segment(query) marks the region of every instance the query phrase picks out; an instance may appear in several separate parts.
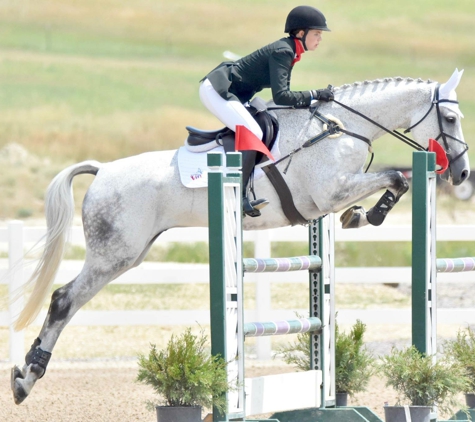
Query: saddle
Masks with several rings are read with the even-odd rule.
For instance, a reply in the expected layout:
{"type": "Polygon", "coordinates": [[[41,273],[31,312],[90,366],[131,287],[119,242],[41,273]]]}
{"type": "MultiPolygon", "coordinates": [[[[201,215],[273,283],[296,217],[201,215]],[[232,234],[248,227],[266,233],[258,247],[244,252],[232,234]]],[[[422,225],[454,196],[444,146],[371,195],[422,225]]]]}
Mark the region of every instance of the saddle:
{"type": "MultiPolygon", "coordinates": [[[[225,152],[231,152],[235,151],[235,132],[226,127],[218,130],[209,131],[198,129],[194,127],[186,126],[188,132],[188,136],[185,142],[186,149],[192,152],[203,152],[211,150],[218,146],[223,146],[225,152]]],[[[275,142],[279,129],[279,125],[275,114],[267,108],[267,104],[263,99],[256,97],[251,102],[246,108],[259,125],[263,133],[263,142],[270,151],[275,142]]],[[[260,157],[259,161],[264,158],[260,157]]]]}
{"type": "MultiPolygon", "coordinates": [[[[185,148],[192,152],[203,152],[211,150],[218,146],[222,146],[226,152],[235,152],[235,132],[226,127],[222,129],[213,131],[202,130],[188,126],[186,128],[189,134],[185,142],[185,148]]],[[[262,169],[265,174],[274,187],[279,197],[283,211],[286,216],[292,225],[302,224],[303,225],[308,224],[308,220],[304,218],[296,208],[289,187],[275,164],[271,162],[264,165],[262,169]]],[[[272,110],[267,108],[267,103],[258,96],[252,100],[247,108],[261,128],[263,132],[263,141],[270,152],[275,142],[278,134],[279,128],[278,120],[272,110]]],[[[256,158],[256,165],[268,160],[266,156],[259,152],[256,158]]]]}

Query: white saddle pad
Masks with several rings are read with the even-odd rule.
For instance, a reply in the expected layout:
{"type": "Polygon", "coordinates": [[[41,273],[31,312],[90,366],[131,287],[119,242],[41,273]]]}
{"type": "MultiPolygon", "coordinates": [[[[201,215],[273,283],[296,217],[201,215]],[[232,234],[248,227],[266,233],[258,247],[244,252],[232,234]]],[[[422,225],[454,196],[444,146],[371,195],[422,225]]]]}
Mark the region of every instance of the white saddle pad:
{"type": "MultiPolygon", "coordinates": [[[[184,186],[188,188],[200,188],[208,186],[207,163],[207,154],[209,151],[203,152],[191,152],[183,146],[178,149],[178,165],[181,181],[184,186]]],[[[278,145],[279,141],[279,137],[278,135],[271,152],[275,159],[278,160],[281,156],[278,145]]],[[[264,172],[258,167],[262,167],[265,163],[256,166],[254,173],[254,180],[257,180],[263,176],[264,172]]],[[[212,152],[222,152],[224,155],[224,148],[219,146],[212,150],[212,152]]]]}

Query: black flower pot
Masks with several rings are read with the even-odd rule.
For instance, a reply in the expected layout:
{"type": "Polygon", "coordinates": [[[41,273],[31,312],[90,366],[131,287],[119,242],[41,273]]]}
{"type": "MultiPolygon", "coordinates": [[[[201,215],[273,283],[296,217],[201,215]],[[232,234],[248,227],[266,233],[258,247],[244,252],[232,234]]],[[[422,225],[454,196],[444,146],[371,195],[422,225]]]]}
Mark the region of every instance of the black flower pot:
{"type": "Polygon", "coordinates": [[[475,408],[475,394],[471,393],[466,393],[465,396],[466,404],[468,408],[473,409],[475,408]]]}
{"type": "Polygon", "coordinates": [[[201,422],[201,406],[156,406],[157,422],[201,422]]]}
{"type": "Polygon", "coordinates": [[[339,407],[346,407],[348,403],[348,393],[336,393],[336,406],[339,407]]]}
{"type": "Polygon", "coordinates": [[[407,409],[410,414],[410,421],[416,422],[430,422],[430,417],[432,409],[430,406],[384,406],[385,416],[385,422],[405,422],[409,421],[409,420],[406,416],[407,409]]]}

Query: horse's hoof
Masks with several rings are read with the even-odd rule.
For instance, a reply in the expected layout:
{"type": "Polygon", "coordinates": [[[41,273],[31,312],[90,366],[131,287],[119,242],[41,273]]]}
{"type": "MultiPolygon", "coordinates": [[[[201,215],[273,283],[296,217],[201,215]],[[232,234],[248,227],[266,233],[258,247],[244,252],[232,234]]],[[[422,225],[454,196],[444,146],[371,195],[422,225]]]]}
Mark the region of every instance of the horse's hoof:
{"type": "Polygon", "coordinates": [[[20,369],[16,366],[14,366],[11,371],[11,387],[15,404],[19,405],[25,400],[28,394],[23,387],[20,381],[23,379],[23,375],[20,369]]]}
{"type": "Polygon", "coordinates": [[[24,377],[22,372],[20,368],[16,365],[11,369],[11,389],[14,390],[15,382],[16,379],[18,378],[23,379],[24,377]]]}
{"type": "Polygon", "coordinates": [[[366,212],[364,208],[360,206],[353,206],[347,210],[341,215],[340,220],[343,229],[356,228],[362,226],[361,221],[362,217],[366,217],[366,212]]]}

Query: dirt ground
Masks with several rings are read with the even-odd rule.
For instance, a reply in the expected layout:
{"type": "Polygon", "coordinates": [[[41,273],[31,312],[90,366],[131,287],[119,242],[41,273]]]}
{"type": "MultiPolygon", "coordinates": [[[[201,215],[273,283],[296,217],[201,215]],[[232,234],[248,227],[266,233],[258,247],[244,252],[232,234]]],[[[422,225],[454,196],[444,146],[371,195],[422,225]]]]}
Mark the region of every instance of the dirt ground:
{"type": "MultiPolygon", "coordinates": [[[[137,368],[136,357],[120,358],[90,358],[81,360],[61,358],[61,346],[55,359],[50,362],[46,375],[38,381],[31,393],[24,403],[18,406],[14,404],[10,387],[10,364],[5,361],[0,361],[0,422],[63,422],[156,421],[155,413],[146,410],[145,401],[156,399],[150,386],[135,383],[137,368]]],[[[402,325],[384,325],[373,323],[369,324],[366,339],[367,346],[375,356],[388,353],[392,346],[403,347],[410,344],[410,327],[402,325]]],[[[367,406],[384,420],[383,406],[386,401],[393,406],[396,402],[396,393],[385,385],[385,380],[375,375],[370,381],[367,391],[349,398],[349,405],[367,406]]],[[[460,308],[474,307],[475,303],[471,285],[458,283],[449,285],[441,285],[439,290],[440,296],[439,307],[460,308]]],[[[246,362],[246,377],[250,377],[294,371],[294,368],[276,359],[268,361],[259,361],[249,358],[246,362]]],[[[74,343],[80,349],[78,353],[83,356],[87,355],[86,351],[98,347],[99,342],[92,347],[93,331],[82,335],[81,331],[70,329],[63,338],[66,348],[71,348],[74,343]]],[[[107,344],[118,343],[118,348],[123,352],[126,348],[124,342],[138,344],[132,333],[120,335],[121,343],[116,332],[110,332],[111,338],[101,331],[100,336],[107,344]]],[[[438,342],[454,337],[458,327],[448,325],[438,324],[438,342]]],[[[402,284],[399,289],[407,289],[402,284]]],[[[208,413],[204,410],[203,417],[208,413]]]]}
{"type": "MultiPolygon", "coordinates": [[[[10,364],[0,360],[0,422],[75,422],[156,421],[156,415],[146,409],[145,402],[156,399],[150,386],[135,383],[137,368],[136,359],[125,358],[123,359],[92,359],[84,361],[62,360],[52,360],[44,378],[38,381],[35,387],[24,403],[18,406],[14,404],[10,387],[10,364]]],[[[349,398],[349,405],[367,406],[383,419],[384,415],[383,408],[385,401],[395,405],[396,393],[385,386],[385,380],[375,375],[370,381],[367,391],[349,398]]],[[[398,332],[396,326],[370,326],[367,335],[367,345],[375,355],[387,353],[393,345],[403,346],[410,342],[410,334],[407,328],[398,332]]],[[[439,287],[439,308],[464,308],[475,307],[475,298],[472,285],[451,285],[439,287]]],[[[276,360],[263,362],[248,360],[246,364],[246,377],[252,377],[293,371],[293,368],[276,360]]],[[[69,337],[64,333],[65,342],[71,345],[75,342],[81,356],[84,354],[81,348],[90,349],[91,345],[76,337],[69,337]]],[[[455,336],[457,327],[439,325],[438,330],[443,339],[455,336]]],[[[136,339],[130,333],[129,342],[136,343],[136,339]]],[[[400,289],[407,289],[407,286],[400,285],[400,289]]],[[[203,417],[208,413],[205,409],[203,417]]],[[[76,335],[77,331],[70,331],[76,335]]]]}
{"type": "MultiPolygon", "coordinates": [[[[14,404],[10,388],[10,368],[5,364],[0,365],[0,421],[5,422],[15,421],[28,422],[69,422],[156,421],[156,415],[145,408],[145,401],[155,399],[150,387],[134,382],[137,372],[135,362],[123,362],[77,363],[51,363],[44,378],[38,381],[30,396],[19,406],[14,404]]],[[[376,413],[382,416],[382,407],[385,401],[393,401],[396,396],[385,388],[381,379],[374,377],[371,381],[368,391],[350,399],[350,404],[368,406],[376,413]]],[[[251,377],[281,372],[289,372],[293,369],[285,365],[280,367],[273,361],[269,363],[253,363],[248,365],[246,375],[251,377]]],[[[203,411],[203,418],[207,412],[203,411]]]]}

